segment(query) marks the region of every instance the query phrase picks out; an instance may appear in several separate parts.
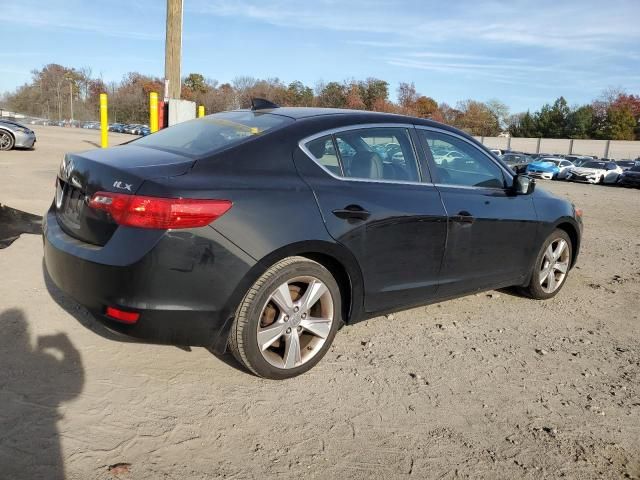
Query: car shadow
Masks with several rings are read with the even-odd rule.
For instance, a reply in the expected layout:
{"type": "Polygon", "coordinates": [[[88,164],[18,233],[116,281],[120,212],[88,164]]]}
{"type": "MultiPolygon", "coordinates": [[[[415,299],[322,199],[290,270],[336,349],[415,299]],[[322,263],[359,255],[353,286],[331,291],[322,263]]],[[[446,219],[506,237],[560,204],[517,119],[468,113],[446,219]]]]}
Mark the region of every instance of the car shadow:
{"type": "Polygon", "coordinates": [[[59,409],[60,405],[75,398],[82,392],[85,376],[80,354],[64,333],[40,336],[33,341],[29,332],[28,323],[22,310],[13,308],[0,312],[0,397],[0,466],[2,478],[49,479],[66,479],[57,422],[63,418],[59,409]]]}
{"type": "Polygon", "coordinates": [[[83,140],[84,143],[87,143],[97,148],[101,148],[101,144],[100,143],[88,140],[83,140]]]}
{"type": "MultiPolygon", "coordinates": [[[[42,268],[45,285],[48,292],[52,299],[66,312],[73,317],[84,327],[96,334],[108,340],[126,343],[151,344],[160,344],[162,343],[147,342],[121,334],[110,329],[98,320],[84,307],[68,296],[63,293],[55,284],[48,273],[43,259],[42,268]]],[[[213,346],[204,348],[219,360],[228,366],[240,371],[251,374],[248,370],[235,359],[231,353],[227,351],[223,354],[215,352],[213,346]]],[[[190,346],[178,345],[172,345],[183,351],[191,352],[190,346]]]]}
{"type": "Polygon", "coordinates": [[[25,212],[0,204],[0,249],[8,247],[24,233],[40,235],[42,232],[42,217],[25,212]]]}

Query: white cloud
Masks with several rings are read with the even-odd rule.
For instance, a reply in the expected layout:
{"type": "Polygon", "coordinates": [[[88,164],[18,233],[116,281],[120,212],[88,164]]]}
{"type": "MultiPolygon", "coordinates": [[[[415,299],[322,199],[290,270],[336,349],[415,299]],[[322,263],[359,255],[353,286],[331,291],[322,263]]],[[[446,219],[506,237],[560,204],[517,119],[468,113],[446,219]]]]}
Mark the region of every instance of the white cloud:
{"type": "Polygon", "coordinates": [[[384,2],[373,0],[351,0],[347,2],[332,0],[319,0],[312,2],[301,2],[297,0],[194,0],[186,6],[197,12],[226,17],[239,17],[280,26],[310,29],[375,34],[376,38],[355,40],[359,45],[386,48],[400,48],[449,42],[480,42],[497,45],[530,47],[563,51],[588,51],[607,55],[627,54],[612,48],[622,43],[627,44],[634,56],[639,54],[637,41],[640,37],[637,21],[640,12],[640,2],[636,0],[610,0],[603,2],[592,0],[579,0],[563,3],[551,0],[499,2],[454,2],[445,6],[435,1],[384,2]],[[381,40],[377,37],[381,34],[387,35],[381,40]]]}

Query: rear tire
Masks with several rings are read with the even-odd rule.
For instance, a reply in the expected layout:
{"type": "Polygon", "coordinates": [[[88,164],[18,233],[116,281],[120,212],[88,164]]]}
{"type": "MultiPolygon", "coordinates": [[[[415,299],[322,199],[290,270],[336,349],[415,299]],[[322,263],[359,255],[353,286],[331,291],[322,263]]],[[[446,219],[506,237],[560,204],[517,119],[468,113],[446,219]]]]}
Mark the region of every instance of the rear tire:
{"type": "Polygon", "coordinates": [[[14,147],[15,143],[15,139],[14,139],[13,135],[8,132],[1,130],[0,131],[0,151],[6,151],[10,150],[14,147]]]}
{"type": "Polygon", "coordinates": [[[235,358],[251,372],[261,377],[272,379],[285,379],[299,375],[309,370],[319,362],[329,349],[341,322],[341,299],[338,284],[330,272],[320,264],[303,257],[288,257],[271,266],[251,287],[238,307],[228,340],[229,347],[235,358]]]}
{"type": "Polygon", "coordinates": [[[571,265],[572,255],[572,246],[570,237],[564,230],[556,229],[544,242],[534,264],[533,270],[529,284],[521,289],[522,293],[531,298],[541,300],[549,299],[555,296],[562,288],[566,280],[571,265]]]}

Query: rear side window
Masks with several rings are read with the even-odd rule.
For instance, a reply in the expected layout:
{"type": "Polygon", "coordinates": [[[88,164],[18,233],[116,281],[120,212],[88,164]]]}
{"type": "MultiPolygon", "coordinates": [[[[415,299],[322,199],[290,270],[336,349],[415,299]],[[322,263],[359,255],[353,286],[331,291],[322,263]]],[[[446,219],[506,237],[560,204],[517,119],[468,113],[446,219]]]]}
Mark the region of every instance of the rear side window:
{"type": "Polygon", "coordinates": [[[418,168],[411,140],[406,128],[385,127],[375,128],[349,130],[310,141],[304,145],[319,164],[335,175],[341,175],[347,178],[407,182],[419,182],[418,168]]]}
{"type": "Polygon", "coordinates": [[[335,149],[332,136],[328,135],[317,139],[307,143],[306,146],[319,164],[336,176],[341,176],[342,172],[341,165],[335,149]]]}
{"type": "Polygon", "coordinates": [[[199,119],[183,122],[150,135],[136,140],[133,144],[137,146],[145,146],[195,156],[211,154],[231,146],[264,134],[293,122],[291,118],[272,114],[249,111],[240,111],[236,112],[225,112],[212,115],[199,119]]]}

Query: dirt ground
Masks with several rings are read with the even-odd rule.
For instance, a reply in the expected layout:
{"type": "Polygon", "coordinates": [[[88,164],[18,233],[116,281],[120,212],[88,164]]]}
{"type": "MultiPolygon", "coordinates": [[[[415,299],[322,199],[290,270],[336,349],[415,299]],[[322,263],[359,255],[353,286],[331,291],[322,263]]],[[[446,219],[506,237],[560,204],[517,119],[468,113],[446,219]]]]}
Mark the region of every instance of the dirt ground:
{"type": "MultiPolygon", "coordinates": [[[[41,238],[25,234],[0,254],[0,478],[56,479],[353,478],[640,478],[640,190],[540,181],[540,186],[570,199],[584,210],[585,231],[582,253],[562,292],[552,301],[536,302],[504,292],[491,292],[410,310],[343,328],[323,362],[304,376],[283,382],[261,380],[238,369],[230,358],[217,358],[203,348],[184,349],[122,341],[101,328],[77,305],[43,280],[41,238]]],[[[53,179],[64,152],[95,148],[99,132],[40,126],[36,151],[0,152],[0,203],[41,215],[53,198],[53,179]]],[[[111,135],[112,144],[132,137],[111,135]]]]}

